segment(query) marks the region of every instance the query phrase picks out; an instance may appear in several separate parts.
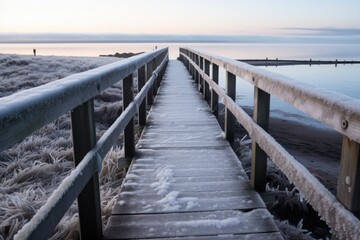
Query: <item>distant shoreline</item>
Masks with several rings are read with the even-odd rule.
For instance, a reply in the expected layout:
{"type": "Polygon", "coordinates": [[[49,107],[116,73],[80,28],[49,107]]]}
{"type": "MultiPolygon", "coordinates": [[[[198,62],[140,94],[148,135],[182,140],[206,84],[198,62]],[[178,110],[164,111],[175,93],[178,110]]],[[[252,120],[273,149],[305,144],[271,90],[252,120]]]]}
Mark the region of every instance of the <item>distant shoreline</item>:
{"type": "Polygon", "coordinates": [[[329,65],[348,64],[360,64],[360,61],[346,60],[311,60],[313,59],[305,60],[297,60],[277,59],[271,59],[265,58],[267,59],[237,59],[237,61],[239,61],[247,63],[254,66],[280,66],[301,65],[329,65]]]}

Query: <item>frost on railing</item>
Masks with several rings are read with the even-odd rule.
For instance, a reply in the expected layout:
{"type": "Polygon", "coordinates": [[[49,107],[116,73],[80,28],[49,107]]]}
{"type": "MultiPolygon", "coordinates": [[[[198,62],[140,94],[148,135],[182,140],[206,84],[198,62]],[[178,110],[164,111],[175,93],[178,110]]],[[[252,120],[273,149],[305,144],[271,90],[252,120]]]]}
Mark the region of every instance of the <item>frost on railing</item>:
{"type": "MultiPolygon", "coordinates": [[[[336,237],[340,239],[360,239],[360,221],[351,211],[355,212],[360,210],[358,198],[359,194],[360,177],[357,173],[357,165],[360,158],[359,148],[360,136],[360,101],[334,92],[316,88],[308,84],[302,83],[281,75],[270,72],[235,60],[190,49],[181,48],[180,53],[180,58],[188,68],[190,73],[203,91],[205,99],[211,88],[211,107],[214,111],[217,107],[217,102],[212,100],[220,97],[226,108],[230,112],[229,116],[234,116],[247,131],[254,142],[253,149],[252,172],[251,176],[253,186],[262,192],[265,187],[266,181],[266,155],[268,155],[303,195],[308,202],[314,207],[331,228],[336,237]],[[339,132],[344,136],[337,198],[328,191],[314,176],[267,133],[270,95],[273,95],[306,113],[315,119],[328,125],[339,132]],[[211,63],[213,69],[218,70],[218,66],[224,68],[227,72],[228,79],[233,79],[232,75],[240,77],[253,85],[256,91],[254,102],[254,120],[241,107],[234,102],[234,89],[226,89],[231,96],[227,95],[217,84],[218,71],[213,72],[211,79],[204,65],[211,63]],[[261,111],[262,119],[258,119],[257,111],[261,111]],[[261,151],[265,151],[265,155],[257,153],[261,151]],[[256,149],[258,144],[261,149],[256,149]],[[353,191],[348,191],[352,187],[353,191]]],[[[227,135],[226,126],[230,122],[225,119],[225,135],[227,135]]],[[[228,81],[227,86],[231,85],[228,81]]]]}

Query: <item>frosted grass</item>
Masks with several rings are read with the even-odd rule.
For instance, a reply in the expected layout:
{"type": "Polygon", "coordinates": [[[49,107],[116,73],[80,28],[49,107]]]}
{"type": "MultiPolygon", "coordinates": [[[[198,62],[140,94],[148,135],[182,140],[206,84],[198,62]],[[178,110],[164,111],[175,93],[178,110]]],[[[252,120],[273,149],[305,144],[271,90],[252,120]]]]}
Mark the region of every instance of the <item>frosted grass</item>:
{"type": "MultiPolygon", "coordinates": [[[[18,230],[22,228],[45,202],[60,183],[74,168],[72,152],[71,124],[69,114],[65,114],[27,137],[21,142],[0,153],[0,239],[12,239],[18,230]]],[[[4,97],[20,91],[42,85],[52,81],[60,79],[73,74],[89,70],[119,60],[118,58],[63,57],[52,56],[48,57],[36,56],[4,55],[0,53],[0,97],[4,97]]],[[[117,168],[117,160],[121,156],[120,146],[110,151],[104,161],[100,176],[103,223],[106,224],[108,218],[116,201],[116,195],[125,171],[117,168]]],[[[98,139],[121,113],[121,100],[122,92],[120,83],[106,90],[101,94],[95,97],[95,114],[98,139]]],[[[51,239],[75,239],[78,235],[78,224],[77,207],[75,202],[68,211],[56,228],[51,239]]]]}

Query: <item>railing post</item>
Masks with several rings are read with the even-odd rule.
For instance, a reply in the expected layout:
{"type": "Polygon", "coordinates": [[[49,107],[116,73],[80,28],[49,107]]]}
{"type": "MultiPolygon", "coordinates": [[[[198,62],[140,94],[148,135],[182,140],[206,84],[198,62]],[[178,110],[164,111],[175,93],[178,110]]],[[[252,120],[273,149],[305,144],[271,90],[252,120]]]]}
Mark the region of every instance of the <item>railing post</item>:
{"type": "MultiPolygon", "coordinates": [[[[203,87],[204,82],[202,81],[204,81],[201,75],[200,74],[199,72],[199,80],[198,91],[201,92],[203,91],[204,85],[203,87]]],[[[203,67],[203,58],[201,57],[199,57],[199,66],[202,71],[204,70],[203,67]]]]}
{"type": "Polygon", "coordinates": [[[354,141],[351,141],[348,137],[344,136],[343,137],[342,152],[341,156],[340,169],[337,192],[337,197],[340,202],[350,211],[354,213],[359,219],[360,215],[360,144],[354,141]]]}
{"type": "MultiPolygon", "coordinates": [[[[128,163],[132,160],[131,159],[135,154],[135,149],[134,128],[134,116],[129,122],[125,128],[124,131],[124,149],[125,159],[126,159],[128,163]]],[[[133,74],[130,74],[129,76],[124,79],[123,80],[123,112],[127,107],[131,102],[132,102],[134,98],[133,87],[133,74]]]]}
{"type": "MultiPolygon", "coordinates": [[[[216,92],[212,89],[211,94],[211,109],[214,115],[217,116],[218,114],[218,96],[216,92]]],[[[219,73],[219,69],[218,65],[217,65],[213,63],[212,66],[212,79],[214,83],[218,84],[219,73]]]]}
{"type": "MultiPolygon", "coordinates": [[[[157,93],[158,80],[158,77],[155,77],[154,82],[152,87],[153,93],[153,102],[154,100],[154,99],[157,93]]],[[[152,63],[152,67],[153,71],[155,71],[157,67],[157,58],[155,58],[151,61],[152,63]]]]}
{"type": "MultiPolygon", "coordinates": [[[[251,182],[253,187],[256,191],[263,192],[266,190],[266,184],[267,162],[267,155],[259,146],[254,140],[252,143],[252,157],[251,182]]],[[[268,131],[269,123],[270,96],[268,93],[254,86],[254,106],[253,117],[254,121],[266,131],[268,131]]]]}
{"type": "MultiPolygon", "coordinates": [[[[203,92],[204,96],[204,98],[209,104],[210,98],[210,93],[209,86],[208,82],[204,79],[204,88],[203,92]]],[[[204,59],[204,69],[206,74],[210,77],[210,62],[208,60],[204,59]]]]}
{"type": "MultiPolygon", "coordinates": [[[[196,69],[195,76],[195,82],[198,86],[198,90],[199,89],[200,75],[200,74],[196,69]]],[[[198,67],[199,65],[199,58],[200,58],[197,54],[194,60],[195,63],[198,67]]]]}
{"type": "Polygon", "coordinates": [[[190,60],[192,60],[193,60],[193,53],[189,51],[188,54],[188,55],[190,59],[189,61],[188,59],[189,71],[189,73],[192,79],[195,79],[194,74],[195,76],[195,70],[190,60]]]}
{"type": "MultiPolygon", "coordinates": [[[[225,135],[227,140],[231,143],[234,141],[234,116],[227,107],[226,109],[225,107],[225,135]]],[[[236,93],[236,76],[233,74],[229,72],[227,72],[226,85],[226,91],[228,96],[234,101],[235,101],[236,93]]]]}
{"type": "MultiPolygon", "coordinates": [[[[153,65],[152,61],[151,61],[146,64],[146,81],[148,81],[151,77],[154,70],[153,67],[153,65]]],[[[148,92],[147,97],[147,103],[148,105],[152,105],[153,103],[153,87],[152,85],[148,92]]]]}
{"type": "MultiPolygon", "coordinates": [[[[138,113],[138,117],[139,125],[141,126],[145,126],[146,124],[147,113],[146,98],[144,98],[139,107],[138,113]]],[[[138,92],[140,92],[146,82],[146,67],[144,64],[138,71],[138,92]]]]}
{"type": "MultiPolygon", "coordinates": [[[[189,71],[192,78],[194,78],[194,69],[192,65],[190,63],[189,66],[189,71]]],[[[193,59],[193,54],[194,53],[190,52],[189,56],[192,61],[193,59]]]]}
{"type": "MultiPolygon", "coordinates": [[[[160,70],[157,77],[157,82],[156,95],[157,93],[161,83],[162,77],[161,70],[160,70]]],[[[161,62],[162,58],[161,55],[157,57],[156,60],[156,68],[159,67],[162,61],[161,62]]]]}
{"type": "MultiPolygon", "coordinates": [[[[101,203],[100,201],[99,186],[98,173],[95,173],[78,197],[77,199],[78,203],[78,208],[80,227],[80,239],[102,239],[101,203]]],[[[93,99],[90,100],[75,108],[71,113],[72,134],[73,142],[73,151],[75,166],[77,166],[88,152],[93,148],[96,143],[96,136],[93,99]]]]}
{"type": "MultiPolygon", "coordinates": [[[[192,76],[191,71],[192,66],[189,60],[188,62],[188,70],[191,76],[192,76]]],[[[191,54],[193,54],[189,51],[187,51],[187,54],[190,59],[191,59],[191,54]]]]}

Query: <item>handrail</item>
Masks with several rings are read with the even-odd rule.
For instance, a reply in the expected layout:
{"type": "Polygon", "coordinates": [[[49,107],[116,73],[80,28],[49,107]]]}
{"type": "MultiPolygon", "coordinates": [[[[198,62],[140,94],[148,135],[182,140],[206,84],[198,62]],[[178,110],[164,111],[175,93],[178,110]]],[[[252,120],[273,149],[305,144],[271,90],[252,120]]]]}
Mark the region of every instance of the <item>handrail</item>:
{"type": "Polygon", "coordinates": [[[275,96],[281,100],[291,105],[315,119],[327,125],[341,133],[349,137],[352,141],[360,142],[360,101],[339,93],[319,88],[316,88],[312,85],[297,81],[286,76],[275,73],[232,59],[190,49],[193,53],[213,63],[231,73],[245,80],[251,84],[275,96]]]}
{"type": "Polygon", "coordinates": [[[91,70],[69,76],[59,80],[34,88],[19,92],[1,99],[0,112],[0,151],[12,145],[21,140],[37,129],[52,121],[90,99],[115,83],[131,74],[142,66],[159,56],[166,49],[160,49],[155,51],[142,54],[91,70]]]}
{"type": "MultiPolygon", "coordinates": [[[[80,158],[75,169],[64,179],[45,204],[37,212],[29,222],[15,235],[15,239],[47,239],[68,209],[80,194],[84,194],[86,188],[90,185],[98,196],[98,183],[93,183],[92,179],[97,179],[97,175],[101,168],[103,159],[121,133],[127,129],[134,135],[133,119],[139,108],[139,117],[147,112],[140,113],[140,106],[147,102],[145,98],[150,91],[156,94],[158,85],[162,78],[168,61],[168,49],[165,48],[136,56],[92,70],[78,74],[35,88],[24,91],[1,99],[0,112],[0,150],[5,149],[45,124],[55,119],[68,111],[72,111],[72,121],[77,121],[74,112],[93,111],[92,99],[100,92],[122,80],[124,87],[128,86],[132,90],[133,73],[139,70],[138,81],[147,83],[140,87],[134,100],[132,96],[132,91],[128,92],[123,91],[123,112],[98,141],[88,148],[80,158]]],[[[98,239],[102,238],[100,203],[92,196],[85,196],[84,201],[78,198],[81,239],[89,237],[98,239]],[[94,202],[91,208],[85,210],[92,213],[97,219],[86,219],[79,206],[88,202],[94,202]],[[86,224],[82,223],[82,218],[85,219],[86,224]]],[[[125,145],[134,144],[124,139],[125,156],[132,157],[134,153],[127,150],[125,145]]],[[[77,144],[74,136],[74,155],[77,162],[77,144]]],[[[85,120],[93,123],[93,114],[88,114],[85,120]]],[[[77,124],[72,124],[73,132],[76,136],[74,129],[77,124]]],[[[96,131],[93,125],[89,131],[96,131]]],[[[134,138],[129,136],[123,138],[134,138]]]]}
{"type": "MultiPolygon", "coordinates": [[[[358,190],[349,191],[349,181],[344,180],[349,177],[353,185],[358,188],[360,174],[355,173],[351,176],[348,170],[344,170],[345,166],[351,164],[356,165],[359,160],[359,137],[345,129],[338,129],[345,134],[344,139],[350,136],[358,142],[351,142],[358,147],[350,150],[344,140],[341,164],[343,170],[340,172],[337,199],[302,165],[267,133],[266,117],[268,118],[269,109],[259,110],[261,104],[268,106],[271,93],[276,96],[301,110],[305,109],[301,105],[302,101],[305,106],[312,106],[312,111],[324,107],[320,114],[310,112],[313,117],[322,120],[327,111],[336,112],[337,117],[341,116],[347,118],[347,124],[353,132],[359,131],[360,108],[359,101],[337,94],[339,103],[327,95],[325,89],[315,93],[308,85],[292,84],[287,82],[288,78],[262,70],[244,63],[187,48],[180,48],[180,58],[188,68],[195,80],[203,90],[206,99],[207,84],[212,88],[211,97],[211,107],[216,111],[213,100],[215,95],[221,97],[227,111],[230,111],[248,132],[253,141],[253,152],[251,181],[256,190],[260,182],[260,191],[264,188],[266,171],[266,153],[297,188],[328,224],[337,238],[355,239],[360,237],[360,220],[346,208],[354,212],[358,211],[356,199],[360,196],[358,190]],[[227,89],[229,95],[222,90],[217,84],[218,74],[218,66],[222,66],[228,73],[228,86],[234,78],[232,74],[244,78],[255,87],[254,120],[239,106],[235,103],[233,93],[227,89]],[[201,62],[205,62],[205,66],[213,63],[213,75],[210,79],[209,70],[203,68],[201,62]],[[265,153],[265,158],[259,157],[262,149],[265,153]],[[345,199],[352,199],[350,207],[345,199]],[[347,192],[346,196],[342,195],[344,187],[347,192]],[[343,153],[351,150],[353,154],[343,153]],[[260,152],[256,145],[262,147],[260,152]],[[342,185],[342,181],[347,182],[342,185]],[[333,106],[335,110],[331,111],[333,106]],[[258,114],[260,110],[262,114],[258,114]]],[[[332,126],[333,121],[323,120],[332,126]]],[[[225,134],[227,134],[226,125],[228,120],[225,119],[225,134]]]]}

